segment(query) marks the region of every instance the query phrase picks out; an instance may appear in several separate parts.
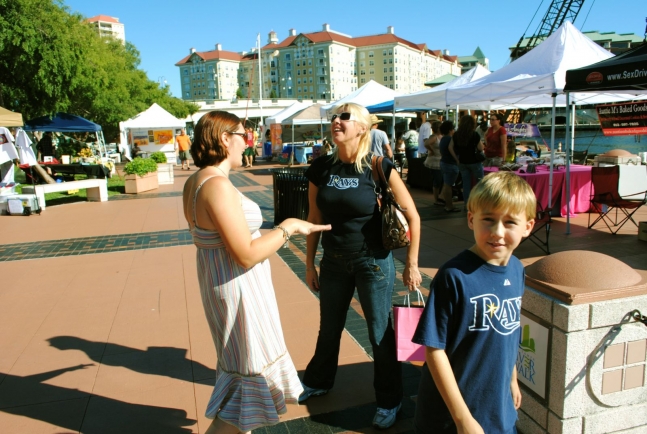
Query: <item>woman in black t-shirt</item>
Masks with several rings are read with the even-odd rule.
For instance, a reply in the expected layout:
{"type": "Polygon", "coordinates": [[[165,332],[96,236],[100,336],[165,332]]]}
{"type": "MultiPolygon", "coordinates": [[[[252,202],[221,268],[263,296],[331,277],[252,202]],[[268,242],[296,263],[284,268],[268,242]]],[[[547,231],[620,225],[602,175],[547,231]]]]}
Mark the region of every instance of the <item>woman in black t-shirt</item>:
{"type": "MultiPolygon", "coordinates": [[[[371,168],[370,141],[371,118],[367,110],[356,104],[346,104],[336,108],[331,122],[332,138],[336,145],[332,155],[317,158],[306,172],[309,181],[309,222],[331,224],[332,230],[324,233],[322,241],[323,254],[318,275],[315,265],[315,257],[320,236],[313,233],[307,237],[306,282],[313,291],[319,292],[321,321],[315,353],[303,376],[304,392],[299,399],[300,403],[311,397],[324,394],[333,386],[337,368],[341,335],[343,331],[349,306],[356,288],[367,325],[375,361],[374,383],[378,409],[372,425],[386,429],[395,423],[395,416],[401,405],[402,391],[401,365],[397,360],[394,332],[390,319],[391,300],[395,276],[394,262],[391,252],[383,248],[381,238],[381,218],[377,205],[371,168]]],[[[404,213],[411,231],[411,240],[403,273],[403,282],[411,291],[422,282],[417,263],[419,246],[420,219],[410,195],[399,175],[390,176],[394,165],[389,159],[383,159],[382,168],[399,204],[408,211],[404,213]]]]}
{"type": "Polygon", "coordinates": [[[465,115],[460,119],[458,128],[453,137],[455,151],[459,159],[459,171],[461,175],[463,187],[463,196],[464,202],[466,205],[473,185],[483,178],[484,174],[482,162],[477,160],[476,152],[484,149],[480,136],[475,130],[476,124],[472,115],[465,115]]]}

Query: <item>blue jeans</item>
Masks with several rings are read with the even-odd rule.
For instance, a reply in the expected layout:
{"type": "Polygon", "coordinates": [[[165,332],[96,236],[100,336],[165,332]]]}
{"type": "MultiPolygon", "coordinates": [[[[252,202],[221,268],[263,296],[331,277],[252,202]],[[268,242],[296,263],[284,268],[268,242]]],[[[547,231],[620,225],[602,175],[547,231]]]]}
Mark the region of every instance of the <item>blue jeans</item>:
{"type": "Polygon", "coordinates": [[[397,407],[403,397],[401,363],[397,361],[394,331],[390,317],[395,274],[393,258],[390,251],[373,252],[369,255],[334,255],[324,249],[324,255],[320,265],[319,290],[321,322],[314,356],[308,364],[302,382],[311,388],[328,389],[333,387],[337,369],[341,337],[352,298],[356,287],[368,328],[369,339],[372,346],[374,358],[374,379],[373,383],[378,407],[389,409],[397,407]]]}
{"type": "Polygon", "coordinates": [[[461,175],[463,186],[463,196],[464,202],[466,205],[472,188],[472,184],[477,182],[481,180],[484,176],[484,172],[482,163],[478,162],[480,163],[459,164],[459,170],[461,175]]]}

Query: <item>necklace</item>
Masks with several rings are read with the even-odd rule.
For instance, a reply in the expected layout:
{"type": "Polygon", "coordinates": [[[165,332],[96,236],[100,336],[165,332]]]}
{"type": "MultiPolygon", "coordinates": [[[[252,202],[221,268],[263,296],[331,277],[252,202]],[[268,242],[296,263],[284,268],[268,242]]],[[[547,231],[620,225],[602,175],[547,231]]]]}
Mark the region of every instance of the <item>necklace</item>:
{"type": "Polygon", "coordinates": [[[221,172],[224,176],[228,178],[228,175],[221,169],[217,166],[212,166],[214,167],[221,172]]]}

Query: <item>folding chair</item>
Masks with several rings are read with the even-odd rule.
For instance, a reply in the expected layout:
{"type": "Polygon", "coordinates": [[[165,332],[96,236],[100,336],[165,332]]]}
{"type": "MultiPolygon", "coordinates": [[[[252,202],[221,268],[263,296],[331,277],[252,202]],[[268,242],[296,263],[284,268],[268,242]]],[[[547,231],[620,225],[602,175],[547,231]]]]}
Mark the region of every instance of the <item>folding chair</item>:
{"type": "Polygon", "coordinates": [[[647,203],[647,171],[645,166],[633,166],[624,165],[620,166],[600,167],[592,167],[591,205],[589,212],[589,229],[602,220],[613,234],[616,234],[628,220],[638,227],[638,225],[633,218],[633,214],[642,206],[647,203]],[[591,224],[591,213],[599,214],[591,224]]]}
{"type": "Polygon", "coordinates": [[[551,213],[551,209],[549,208],[544,209],[542,205],[537,201],[537,210],[535,218],[535,224],[531,233],[528,237],[523,239],[521,242],[522,243],[529,239],[533,243],[548,255],[550,255],[549,246],[549,239],[552,220],[551,213]]]}

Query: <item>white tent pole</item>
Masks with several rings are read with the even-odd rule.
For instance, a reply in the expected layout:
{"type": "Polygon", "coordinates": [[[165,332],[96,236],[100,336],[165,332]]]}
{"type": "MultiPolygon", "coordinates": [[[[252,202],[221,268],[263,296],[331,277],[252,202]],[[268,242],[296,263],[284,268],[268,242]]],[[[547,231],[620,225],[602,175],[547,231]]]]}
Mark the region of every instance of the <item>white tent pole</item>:
{"type": "Polygon", "coordinates": [[[550,148],[551,157],[550,160],[549,180],[548,199],[548,208],[550,209],[552,206],[553,177],[553,164],[555,144],[555,129],[556,107],[556,98],[557,94],[553,92],[552,97],[552,114],[550,148]]]}
{"type": "Polygon", "coordinates": [[[261,129],[260,134],[264,133],[263,122],[262,104],[263,96],[262,72],[261,51],[261,47],[260,32],[257,36],[258,48],[258,57],[259,79],[259,103],[258,101],[259,106],[260,120],[259,124],[261,129]]]}
{"type": "Polygon", "coordinates": [[[567,207],[566,234],[569,235],[570,233],[570,162],[570,138],[569,134],[570,122],[570,114],[569,110],[571,109],[570,98],[569,92],[566,92],[566,132],[565,136],[566,146],[566,171],[565,180],[566,186],[565,190],[567,207]]]}
{"type": "Polygon", "coordinates": [[[393,124],[392,130],[391,141],[392,139],[391,146],[392,150],[395,155],[396,144],[395,141],[395,100],[394,100],[392,112],[392,126],[393,124]]]}
{"type": "MultiPolygon", "coordinates": [[[[573,101],[573,106],[571,128],[571,145],[570,149],[571,153],[571,157],[572,157],[574,150],[575,129],[576,123],[576,112],[575,101],[573,101]]],[[[569,161],[570,163],[570,158],[569,161]]]]}

